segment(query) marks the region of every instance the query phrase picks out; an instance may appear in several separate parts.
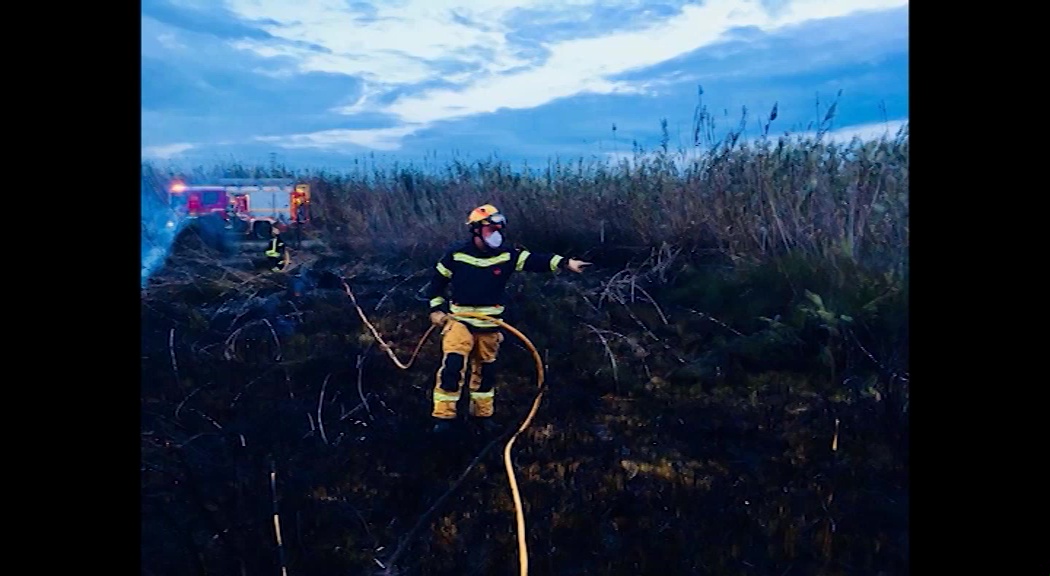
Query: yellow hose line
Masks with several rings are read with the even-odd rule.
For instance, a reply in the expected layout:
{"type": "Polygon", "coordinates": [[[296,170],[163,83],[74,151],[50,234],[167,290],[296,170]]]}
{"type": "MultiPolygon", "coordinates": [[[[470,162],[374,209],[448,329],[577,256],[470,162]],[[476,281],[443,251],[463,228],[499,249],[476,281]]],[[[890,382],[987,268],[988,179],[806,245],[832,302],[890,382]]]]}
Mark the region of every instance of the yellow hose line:
{"type": "Polygon", "coordinates": [[[407,364],[400,361],[394,353],[391,347],[385,342],[372,324],[367,318],[363,312],[348,284],[343,282],[344,289],[350,298],[362,321],[369,329],[378,344],[389,356],[398,368],[403,369],[408,369],[414,361],[426,340],[436,327],[433,323],[424,334],[419,341],[407,364]]]}
{"type": "Polygon", "coordinates": [[[537,370],[537,394],[525,419],[508,441],[504,449],[504,464],[506,469],[515,506],[519,550],[520,576],[526,576],[528,572],[528,556],[525,532],[526,528],[522,504],[511,458],[511,449],[517,437],[529,426],[537,411],[544,392],[544,368],[542,360],[536,348],[524,334],[512,326],[500,320],[482,314],[469,312],[454,313],[452,317],[473,317],[498,324],[519,338],[527,347],[531,353],[535,362],[537,370]]]}
{"type": "MultiPolygon", "coordinates": [[[[519,490],[513,468],[511,449],[516,439],[529,425],[537,412],[544,393],[544,367],[541,357],[533,344],[521,331],[499,319],[475,312],[461,312],[448,315],[454,318],[471,317],[491,322],[503,327],[521,340],[531,352],[537,371],[537,394],[525,419],[505,445],[503,456],[505,466],[515,507],[519,552],[520,576],[526,576],[528,572],[528,558],[525,521],[519,490]]],[[[416,358],[423,344],[436,327],[433,323],[421,338],[407,363],[402,363],[365,315],[348,285],[344,281],[344,288],[354,305],[363,323],[368,327],[379,346],[385,351],[399,368],[408,369],[416,358]]]]}

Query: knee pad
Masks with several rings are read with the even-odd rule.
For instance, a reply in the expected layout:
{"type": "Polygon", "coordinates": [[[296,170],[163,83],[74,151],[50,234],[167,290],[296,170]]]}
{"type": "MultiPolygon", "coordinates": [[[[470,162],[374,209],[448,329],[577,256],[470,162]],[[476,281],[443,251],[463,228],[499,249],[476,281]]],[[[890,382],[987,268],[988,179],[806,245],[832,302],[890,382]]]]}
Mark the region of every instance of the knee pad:
{"type": "Polygon", "coordinates": [[[447,392],[454,392],[459,390],[461,374],[465,365],[465,356],[455,353],[450,353],[445,355],[442,368],[440,387],[447,392]]]}
{"type": "Polygon", "coordinates": [[[478,389],[479,392],[487,392],[492,390],[494,385],[495,370],[494,363],[490,362],[491,363],[482,363],[480,366],[480,385],[478,389]]]}

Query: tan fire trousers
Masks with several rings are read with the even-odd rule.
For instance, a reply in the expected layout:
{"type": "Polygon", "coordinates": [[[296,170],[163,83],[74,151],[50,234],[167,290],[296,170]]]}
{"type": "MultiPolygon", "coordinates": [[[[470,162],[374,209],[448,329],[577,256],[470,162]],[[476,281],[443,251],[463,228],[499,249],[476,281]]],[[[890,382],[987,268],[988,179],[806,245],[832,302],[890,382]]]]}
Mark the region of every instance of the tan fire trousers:
{"type": "Polygon", "coordinates": [[[454,419],[457,414],[457,403],[460,399],[469,359],[470,373],[469,387],[470,401],[470,415],[479,418],[491,417],[494,409],[493,364],[497,358],[500,346],[504,338],[502,332],[472,333],[463,323],[450,319],[442,329],[442,362],[436,374],[433,396],[433,417],[441,419],[454,419]]]}

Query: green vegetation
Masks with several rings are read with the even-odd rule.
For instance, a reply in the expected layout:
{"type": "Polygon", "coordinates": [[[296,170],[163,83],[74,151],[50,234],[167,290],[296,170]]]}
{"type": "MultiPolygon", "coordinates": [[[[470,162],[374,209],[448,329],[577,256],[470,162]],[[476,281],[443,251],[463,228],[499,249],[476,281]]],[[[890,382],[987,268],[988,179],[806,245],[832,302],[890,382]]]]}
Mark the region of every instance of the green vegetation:
{"type": "MultiPolygon", "coordinates": [[[[557,162],[523,174],[498,161],[452,164],[440,173],[413,168],[307,175],[314,192],[315,235],[322,247],[296,253],[300,269],[326,269],[346,278],[369,318],[405,361],[428,326],[419,292],[442,248],[463,235],[463,219],[472,206],[491,201],[509,214],[511,241],[596,262],[584,275],[518,276],[512,284],[507,320],[531,338],[548,363],[549,391],[533,424],[514,446],[517,477],[526,507],[531,574],[903,574],[908,572],[908,137],[904,133],[878,142],[841,144],[784,138],[750,144],[731,140],[696,161],[686,162],[663,150],[615,165],[557,162]]],[[[183,238],[142,295],[143,574],[279,574],[269,477],[275,463],[281,525],[289,575],[375,572],[490,439],[466,432],[461,442],[439,444],[426,433],[439,343],[432,337],[410,370],[399,370],[375,344],[343,290],[319,289],[293,300],[284,292],[288,275],[263,274],[183,238]]],[[[513,505],[498,449],[491,451],[437,510],[398,560],[399,574],[517,574],[513,505]]],[[[517,427],[535,395],[534,366],[527,351],[509,337],[500,362],[496,418],[503,428],[517,427]]],[[[143,177],[168,178],[146,165],[143,177]]]]}

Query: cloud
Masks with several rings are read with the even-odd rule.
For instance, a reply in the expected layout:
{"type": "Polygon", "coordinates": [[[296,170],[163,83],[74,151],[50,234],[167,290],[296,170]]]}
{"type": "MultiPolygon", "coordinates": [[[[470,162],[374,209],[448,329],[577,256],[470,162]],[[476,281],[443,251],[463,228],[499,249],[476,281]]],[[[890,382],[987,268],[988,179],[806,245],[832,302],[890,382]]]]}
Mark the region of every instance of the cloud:
{"type": "Polygon", "coordinates": [[[179,155],[193,148],[195,145],[188,143],[171,144],[155,146],[151,146],[143,148],[142,153],[143,158],[162,159],[169,159],[179,155]]]}
{"type": "MultiPolygon", "coordinates": [[[[863,142],[877,141],[882,139],[893,140],[903,130],[907,131],[909,124],[909,118],[902,118],[889,120],[850,125],[822,132],[812,130],[798,131],[770,131],[768,138],[771,142],[776,142],[781,135],[792,141],[803,140],[820,140],[824,142],[847,145],[851,144],[856,140],[863,142]]],[[[761,136],[754,136],[746,139],[752,143],[760,140],[761,136]]]]}
{"type": "MultiPolygon", "coordinates": [[[[890,120],[852,125],[820,133],[811,130],[805,131],[771,131],[767,139],[774,144],[782,135],[789,141],[814,140],[845,145],[852,145],[856,139],[863,143],[885,139],[891,140],[897,137],[902,130],[907,131],[909,124],[909,118],[890,120]]],[[[616,165],[625,161],[631,164],[655,158],[660,154],[658,150],[648,150],[638,153],[623,151],[606,152],[602,157],[616,165]]],[[[687,149],[684,154],[670,150],[669,158],[680,167],[684,167],[701,153],[697,150],[687,149]]],[[[742,139],[744,143],[753,145],[762,140],[761,135],[742,139]]]]}
{"type": "Polygon", "coordinates": [[[392,128],[368,129],[339,129],[329,130],[307,134],[299,134],[288,136],[279,136],[257,137],[256,141],[276,144],[284,148],[292,148],[345,149],[346,145],[350,145],[386,151],[399,149],[401,139],[419,130],[420,125],[406,125],[392,128]]]}
{"type": "Polygon", "coordinates": [[[666,59],[655,65],[615,75],[615,79],[645,84],[652,88],[672,85],[686,81],[702,81],[707,84],[717,80],[760,79],[764,82],[787,80],[799,84],[799,76],[837,66],[854,69],[858,66],[878,64],[886,58],[908,52],[908,9],[906,5],[879,11],[861,11],[834,18],[813,20],[786,26],[767,32],[753,26],[736,27],[727,31],[719,41],[677,57],[666,59]]]}
{"type": "MultiPolygon", "coordinates": [[[[890,139],[894,138],[902,129],[906,129],[909,125],[908,119],[899,119],[891,121],[868,123],[840,128],[827,133],[828,139],[835,142],[844,143],[851,143],[855,138],[863,141],[879,140],[883,138],[890,139]]],[[[815,135],[811,131],[801,135],[805,137],[815,135]]]]}
{"type": "Polygon", "coordinates": [[[778,101],[781,112],[778,127],[798,130],[813,120],[815,94],[827,101],[839,88],[846,91],[837,116],[839,124],[864,124],[886,113],[878,108],[884,102],[893,117],[907,117],[907,0],[728,0],[643,2],[635,0],[397,0],[367,3],[348,0],[222,0],[143,0],[143,146],[156,148],[193,142],[192,154],[204,154],[222,141],[254,154],[263,147],[338,155],[373,150],[420,156],[435,150],[454,149],[536,156],[606,153],[610,148],[629,149],[632,139],[650,148],[659,135],[659,119],[667,116],[674,137],[687,140],[699,83],[705,87],[704,102],[731,128],[743,105],[761,114],[778,101]]]}
{"type": "Polygon", "coordinates": [[[327,53],[308,52],[293,44],[277,45],[255,39],[246,39],[236,43],[235,47],[266,57],[284,57],[292,59],[297,72],[329,72],[361,77],[370,85],[391,86],[413,85],[442,77],[441,64],[452,63],[463,64],[479,71],[499,71],[526,63],[511,51],[504,37],[505,27],[497,22],[508,6],[503,2],[474,2],[486,8],[470,9],[469,4],[456,12],[451,3],[439,0],[418,0],[374,7],[364,16],[344,2],[332,0],[309,0],[293,3],[276,0],[228,0],[231,11],[243,18],[274,22],[262,28],[272,36],[297,43],[306,43],[324,47],[327,53]],[[478,25],[473,22],[492,22],[492,25],[478,25]]]}
{"type": "MultiPolygon", "coordinates": [[[[322,71],[357,76],[365,81],[359,99],[334,111],[350,116],[365,112],[390,115],[394,121],[419,127],[509,109],[529,109],[581,94],[626,95],[651,94],[659,87],[689,79],[680,72],[666,79],[617,78],[665,63],[721,41],[742,30],[765,34],[810,21],[907,6],[906,0],[799,0],[795,2],[746,2],[719,0],[681,6],[661,4],[647,10],[641,2],[555,2],[539,0],[497,1],[411,0],[373,7],[364,20],[343,1],[310,0],[292,5],[276,0],[228,0],[230,11],[241,17],[270,23],[262,26],[271,37],[325,48],[324,52],[312,51],[290,44],[273,45],[254,38],[235,42],[236,47],[266,58],[280,58],[299,73],[322,71]],[[441,87],[412,91],[403,88],[441,81],[441,87]],[[515,17],[528,17],[524,33],[514,28],[515,17]],[[554,32],[544,36],[541,25],[553,24],[554,32]],[[395,98],[383,98],[402,90],[395,98]],[[628,13],[638,18],[622,18],[628,13]]],[[[388,149],[392,129],[385,126],[375,139],[388,149]]],[[[363,134],[355,132],[356,141],[370,141],[363,134]]],[[[307,135],[297,135],[296,141],[310,141],[307,135]]],[[[403,130],[406,136],[419,130],[403,130]]]]}
{"type": "MultiPolygon", "coordinates": [[[[144,18],[176,30],[226,39],[234,39],[246,37],[276,41],[276,39],[250,22],[245,22],[221,6],[221,2],[208,1],[190,2],[183,0],[141,0],[141,13],[144,18]]],[[[143,29],[144,37],[148,35],[143,29]]]]}
{"type": "MultiPolygon", "coordinates": [[[[595,38],[568,40],[550,45],[550,57],[541,65],[528,70],[473,82],[459,89],[430,91],[419,95],[401,98],[387,109],[404,121],[419,122],[442,120],[507,108],[530,108],[561,98],[585,92],[605,94],[638,92],[644,90],[644,85],[608,79],[620,73],[645,68],[682,55],[718,40],[731,27],[748,26],[769,30],[804,20],[806,14],[818,14],[821,18],[839,15],[867,5],[835,3],[843,9],[837,12],[826,5],[814,2],[804,3],[775,20],[760,7],[727,0],[713,0],[702,6],[687,6],[673,19],[641,30],[618,33],[595,38]]],[[[877,6],[885,4],[882,0],[874,0],[866,4],[877,6]]]]}
{"type": "Polygon", "coordinates": [[[643,69],[696,50],[719,39],[726,31],[734,27],[751,26],[767,31],[803,21],[809,16],[824,18],[838,16],[859,9],[896,4],[890,0],[870,0],[850,3],[836,2],[831,6],[817,2],[803,2],[786,11],[777,19],[758,6],[727,0],[712,0],[703,6],[686,5],[676,17],[640,30],[616,33],[600,37],[560,41],[549,46],[550,56],[542,64],[528,70],[474,81],[461,88],[429,91],[422,94],[401,98],[386,109],[405,122],[429,122],[494,111],[504,108],[530,108],[579,93],[620,94],[638,93],[645,90],[645,84],[610,80],[613,76],[633,70],[643,69]]]}
{"type": "MultiPolygon", "coordinates": [[[[206,146],[224,140],[249,141],[257,136],[332,129],[335,118],[325,110],[354,101],[361,90],[361,81],[344,75],[315,73],[282,78],[256,73],[258,69],[269,70],[268,60],[237,50],[229,45],[230,39],[204,30],[190,30],[146,16],[142,16],[142,76],[141,97],[143,146],[158,146],[184,142],[196,142],[206,146]]],[[[224,31],[230,27],[212,24],[224,31]]]]}

